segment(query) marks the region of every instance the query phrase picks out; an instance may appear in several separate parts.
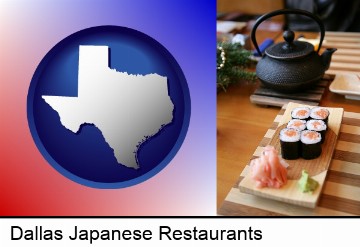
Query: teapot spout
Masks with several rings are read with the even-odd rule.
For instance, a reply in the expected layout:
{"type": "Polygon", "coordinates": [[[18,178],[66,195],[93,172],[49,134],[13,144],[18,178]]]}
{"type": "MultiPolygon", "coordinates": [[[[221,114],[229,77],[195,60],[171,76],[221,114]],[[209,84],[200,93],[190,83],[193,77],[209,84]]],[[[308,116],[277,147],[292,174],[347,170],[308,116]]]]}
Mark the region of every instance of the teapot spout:
{"type": "Polygon", "coordinates": [[[323,65],[325,68],[325,70],[329,69],[332,55],[337,49],[335,48],[327,48],[322,54],[321,56],[323,64],[323,65]]]}

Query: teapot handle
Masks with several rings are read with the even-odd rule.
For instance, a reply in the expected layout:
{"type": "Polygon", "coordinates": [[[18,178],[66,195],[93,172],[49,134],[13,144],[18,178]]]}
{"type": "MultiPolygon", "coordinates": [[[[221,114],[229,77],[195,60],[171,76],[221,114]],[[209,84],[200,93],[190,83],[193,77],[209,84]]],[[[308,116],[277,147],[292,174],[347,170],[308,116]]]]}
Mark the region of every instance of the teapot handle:
{"type": "Polygon", "coordinates": [[[258,54],[262,54],[258,46],[256,39],[256,30],[259,25],[265,20],[272,17],[283,14],[297,14],[306,16],[311,18],[315,21],[316,21],[320,28],[320,34],[321,32],[320,41],[317,52],[319,52],[325,35],[325,28],[323,23],[320,18],[319,18],[315,15],[307,11],[298,9],[282,9],[280,10],[276,10],[263,15],[257,19],[255,23],[251,32],[251,39],[258,53],[258,54]]]}

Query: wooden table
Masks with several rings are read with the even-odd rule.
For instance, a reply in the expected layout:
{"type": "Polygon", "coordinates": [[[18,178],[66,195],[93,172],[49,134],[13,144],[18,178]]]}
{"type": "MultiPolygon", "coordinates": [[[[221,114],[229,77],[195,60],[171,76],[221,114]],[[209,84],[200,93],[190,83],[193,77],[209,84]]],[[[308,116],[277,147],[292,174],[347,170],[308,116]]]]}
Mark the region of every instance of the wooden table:
{"type": "MultiPolygon", "coordinates": [[[[249,98],[259,83],[240,82],[229,87],[227,91],[219,93],[217,97],[217,206],[219,215],[343,215],[360,215],[360,101],[348,100],[342,95],[335,94],[326,89],[322,99],[319,105],[330,107],[343,107],[346,113],[339,140],[334,156],[334,161],[331,165],[324,191],[320,199],[320,207],[313,209],[308,209],[257,197],[241,193],[237,187],[239,181],[242,177],[241,173],[254,155],[257,148],[265,145],[270,136],[265,137],[267,130],[276,128],[276,117],[283,112],[280,108],[259,106],[251,103],[249,98]],[[351,154],[351,161],[342,161],[344,154],[351,154]],[[344,151],[343,146],[350,142],[349,149],[344,151]]],[[[337,70],[346,71],[343,66],[331,66],[331,73],[337,70]]],[[[357,71],[355,66],[351,66],[351,72],[360,72],[360,62],[357,71]]],[[[269,35],[277,36],[273,32],[269,35]]],[[[312,38],[318,34],[311,34],[312,38]]],[[[266,37],[264,31],[262,37],[266,37]]],[[[352,65],[357,62],[351,61],[352,65]]]]}

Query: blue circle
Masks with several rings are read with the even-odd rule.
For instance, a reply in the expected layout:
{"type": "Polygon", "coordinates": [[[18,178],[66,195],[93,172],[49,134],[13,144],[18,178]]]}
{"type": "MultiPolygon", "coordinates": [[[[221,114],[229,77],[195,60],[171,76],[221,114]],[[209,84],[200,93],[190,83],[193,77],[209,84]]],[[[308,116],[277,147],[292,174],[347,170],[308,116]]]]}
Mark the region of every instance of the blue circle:
{"type": "MultiPolygon", "coordinates": [[[[128,28],[116,26],[99,26],[82,30],[67,37],[54,46],[41,61],[36,70],[30,83],[27,100],[27,117],[32,136],[38,148],[47,161],[59,172],[66,177],[78,183],[95,188],[124,188],[140,183],[154,176],[170,162],[180,148],[186,135],[190,119],[190,98],[188,86],[184,75],[180,67],[172,55],[158,42],[144,33],[128,28]],[[109,67],[118,71],[137,75],[156,74],[167,77],[168,93],[174,106],[172,122],[162,128],[159,132],[142,143],[137,152],[138,169],[130,168],[118,163],[111,148],[105,140],[100,130],[92,124],[83,124],[78,133],[74,133],[66,128],[61,124],[59,114],[48,105],[42,97],[43,95],[66,96],[77,97],[78,75],[79,45],[100,45],[109,47],[109,67]]],[[[109,116],[109,120],[116,115],[115,111],[109,116]]]]}

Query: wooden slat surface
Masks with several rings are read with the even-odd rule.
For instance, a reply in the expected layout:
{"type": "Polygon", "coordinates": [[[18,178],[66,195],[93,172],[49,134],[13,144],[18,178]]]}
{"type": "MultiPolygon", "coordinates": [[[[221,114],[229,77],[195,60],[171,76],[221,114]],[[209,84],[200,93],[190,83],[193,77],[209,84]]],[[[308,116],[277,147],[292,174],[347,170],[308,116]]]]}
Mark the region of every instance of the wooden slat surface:
{"type": "Polygon", "coordinates": [[[360,38],[360,33],[358,32],[341,32],[331,31],[327,31],[326,33],[326,37],[345,37],[349,38],[350,37],[360,38]]]}
{"type": "Polygon", "coordinates": [[[326,32],[325,37],[325,41],[323,45],[324,48],[336,48],[338,49],[333,55],[329,70],[327,72],[328,74],[347,73],[356,74],[360,74],[360,33],[338,32],[326,32]]]}
{"type": "Polygon", "coordinates": [[[359,43],[359,39],[360,37],[346,37],[342,36],[342,37],[337,36],[333,36],[330,34],[328,34],[326,40],[326,42],[334,42],[351,43],[359,43]]]}
{"type": "Polygon", "coordinates": [[[339,48],[338,49],[334,54],[339,55],[355,56],[359,56],[360,54],[360,50],[349,49],[345,49],[339,48]]]}
{"type": "Polygon", "coordinates": [[[359,75],[359,71],[355,71],[345,70],[337,69],[333,68],[335,69],[330,69],[325,72],[331,75],[342,74],[348,74],[359,75]]]}
{"type": "Polygon", "coordinates": [[[360,63],[360,56],[346,55],[342,55],[334,54],[332,58],[332,62],[337,62],[337,63],[341,62],[350,63],[360,63]]]}
{"type": "Polygon", "coordinates": [[[360,73],[360,63],[356,63],[342,62],[331,62],[331,69],[334,70],[344,70],[355,71],[359,73],[360,73]]]}
{"type": "MultiPolygon", "coordinates": [[[[329,172],[317,207],[313,209],[289,204],[240,192],[238,185],[247,173],[249,169],[245,168],[226,197],[224,202],[218,211],[218,215],[233,216],[349,216],[360,215],[360,117],[360,113],[344,112],[343,119],[340,129],[339,138],[336,144],[334,154],[329,168],[329,172]]],[[[258,157],[263,147],[269,143],[284,114],[284,109],[281,109],[278,115],[253,154],[253,158],[258,157]]]]}
{"type": "Polygon", "coordinates": [[[358,43],[354,43],[338,41],[336,42],[328,42],[324,43],[324,47],[333,47],[337,48],[352,49],[360,49],[360,43],[356,42],[358,43]]]}
{"type": "Polygon", "coordinates": [[[321,100],[323,94],[330,81],[332,81],[333,77],[329,75],[325,75],[324,77],[315,87],[305,91],[297,93],[293,93],[291,94],[278,92],[260,85],[254,92],[250,97],[250,101],[255,104],[261,105],[282,107],[285,104],[292,102],[300,104],[304,104],[314,106],[318,105],[321,100]]]}

